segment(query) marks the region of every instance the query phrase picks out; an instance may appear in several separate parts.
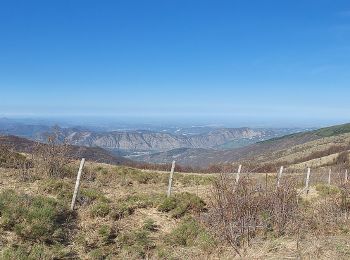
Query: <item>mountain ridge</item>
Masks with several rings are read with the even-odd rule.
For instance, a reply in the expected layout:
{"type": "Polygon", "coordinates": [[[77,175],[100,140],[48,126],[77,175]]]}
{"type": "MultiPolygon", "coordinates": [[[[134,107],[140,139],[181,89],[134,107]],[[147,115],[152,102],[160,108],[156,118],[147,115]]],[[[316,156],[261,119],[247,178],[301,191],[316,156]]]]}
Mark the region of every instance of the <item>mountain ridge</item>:
{"type": "MultiPolygon", "coordinates": [[[[211,149],[196,149],[190,148],[181,150],[176,150],[132,157],[135,160],[139,160],[151,163],[161,163],[168,162],[175,159],[180,163],[184,165],[189,165],[197,167],[207,167],[212,164],[232,163],[239,161],[250,161],[255,160],[259,157],[263,157],[260,161],[265,162],[279,159],[278,158],[278,153],[282,153],[292,149],[309,143],[317,147],[317,144],[322,143],[322,140],[326,141],[326,145],[322,148],[325,151],[335,143],[348,142],[348,137],[350,137],[350,124],[343,124],[341,125],[333,126],[305,132],[288,135],[252,144],[244,147],[231,150],[225,150],[223,151],[211,149]]],[[[342,146],[338,145],[340,151],[342,150],[342,146]]]]}

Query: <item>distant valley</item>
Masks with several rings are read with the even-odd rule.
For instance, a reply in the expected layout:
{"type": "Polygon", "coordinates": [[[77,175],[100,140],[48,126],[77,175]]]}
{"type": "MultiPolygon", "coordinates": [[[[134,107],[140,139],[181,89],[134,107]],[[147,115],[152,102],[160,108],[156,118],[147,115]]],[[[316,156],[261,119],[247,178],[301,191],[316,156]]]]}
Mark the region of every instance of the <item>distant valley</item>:
{"type": "Polygon", "coordinates": [[[239,162],[246,165],[252,163],[261,165],[272,164],[277,164],[292,165],[297,168],[312,165],[316,167],[320,167],[330,165],[336,165],[338,155],[349,150],[350,150],[350,124],[344,124],[305,132],[292,134],[267,140],[236,149],[230,150],[201,149],[195,148],[188,148],[174,149],[169,151],[140,156],[133,159],[155,163],[163,163],[175,160],[183,165],[189,165],[193,167],[208,167],[209,165],[230,164],[239,162]]]}
{"type": "Polygon", "coordinates": [[[335,165],[341,153],[350,150],[350,124],[341,125],[318,129],[262,128],[228,128],[209,126],[199,126],[180,128],[173,127],[142,130],[132,129],[121,129],[117,131],[97,131],[93,129],[80,126],[76,127],[60,127],[49,125],[28,124],[14,121],[9,119],[0,119],[0,134],[5,136],[0,141],[7,143],[21,152],[23,147],[32,147],[34,141],[45,143],[49,134],[56,131],[58,139],[61,143],[65,142],[71,145],[72,157],[84,156],[96,161],[131,164],[137,165],[141,163],[158,164],[167,164],[175,159],[179,165],[197,168],[206,168],[212,165],[220,165],[236,163],[266,165],[282,164],[301,168],[308,164],[320,167],[327,165],[335,165]],[[23,137],[32,141],[17,139],[9,135],[23,137]]]}
{"type": "Polygon", "coordinates": [[[231,128],[201,127],[197,126],[193,127],[172,129],[167,128],[154,130],[95,131],[81,127],[70,127],[66,128],[56,127],[55,130],[52,126],[42,125],[31,125],[20,123],[7,119],[0,119],[0,134],[7,135],[14,135],[31,139],[37,141],[45,142],[49,133],[56,131],[59,133],[59,139],[73,145],[92,147],[100,147],[109,150],[118,154],[122,154],[131,156],[143,153],[152,154],[150,153],[165,152],[174,149],[186,148],[195,149],[201,148],[203,149],[228,150],[246,146],[258,142],[301,131],[303,129],[285,128],[255,128],[231,128]]]}

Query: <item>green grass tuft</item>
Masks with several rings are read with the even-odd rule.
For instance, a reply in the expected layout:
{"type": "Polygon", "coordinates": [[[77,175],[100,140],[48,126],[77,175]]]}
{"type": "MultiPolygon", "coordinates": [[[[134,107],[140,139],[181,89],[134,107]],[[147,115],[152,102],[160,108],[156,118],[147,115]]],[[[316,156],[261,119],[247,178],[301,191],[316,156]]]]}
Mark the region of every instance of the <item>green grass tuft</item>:
{"type": "Polygon", "coordinates": [[[205,203],[201,198],[194,194],[186,192],[182,193],[175,194],[173,197],[167,198],[165,198],[158,207],[158,210],[162,212],[170,212],[173,217],[175,218],[179,218],[183,216],[188,213],[198,213],[204,211],[205,209],[206,204],[205,203]]]}

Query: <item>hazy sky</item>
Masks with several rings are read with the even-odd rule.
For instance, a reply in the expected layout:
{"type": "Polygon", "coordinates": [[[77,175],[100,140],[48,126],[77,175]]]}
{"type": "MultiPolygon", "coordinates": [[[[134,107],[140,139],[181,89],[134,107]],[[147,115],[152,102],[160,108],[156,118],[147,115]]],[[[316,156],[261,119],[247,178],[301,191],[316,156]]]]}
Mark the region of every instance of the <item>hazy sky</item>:
{"type": "Polygon", "coordinates": [[[263,119],[274,121],[313,121],[322,123],[334,121],[350,121],[350,1],[346,0],[259,0],[253,1],[245,0],[209,1],[171,0],[113,1],[65,0],[21,1],[0,1],[0,115],[98,115],[178,116],[208,116],[215,117],[263,119]]]}

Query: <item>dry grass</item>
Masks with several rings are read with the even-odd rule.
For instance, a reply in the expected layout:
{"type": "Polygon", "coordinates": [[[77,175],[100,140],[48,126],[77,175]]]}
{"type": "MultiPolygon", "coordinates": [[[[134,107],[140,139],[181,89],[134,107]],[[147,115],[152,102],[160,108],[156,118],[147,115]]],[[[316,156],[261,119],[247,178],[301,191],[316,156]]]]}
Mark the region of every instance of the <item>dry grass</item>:
{"type": "MultiPolygon", "coordinates": [[[[61,226],[61,232],[70,234],[65,240],[49,243],[45,241],[37,242],[19,235],[13,230],[4,229],[0,223],[0,249],[3,259],[54,259],[143,259],[281,259],[285,258],[336,259],[348,259],[350,255],[350,222],[348,218],[348,200],[350,187],[341,181],[334,181],[331,188],[325,185],[327,173],[312,175],[311,187],[308,195],[301,193],[304,182],[305,174],[286,174],[282,180],[280,189],[276,189],[276,174],[244,174],[238,187],[233,183],[234,175],[223,175],[218,180],[216,175],[175,173],[174,178],[174,197],[178,197],[177,206],[170,203],[170,210],[159,210],[159,206],[165,203],[168,172],[143,171],[127,167],[87,162],[84,171],[80,195],[75,215],[70,220],[70,225],[61,226]],[[228,220],[240,227],[228,236],[225,223],[210,222],[218,212],[228,220]],[[207,206],[203,208],[200,199],[204,200],[207,206]]],[[[43,197],[51,199],[64,206],[69,206],[79,162],[71,161],[66,165],[73,174],[60,175],[34,174],[36,165],[31,171],[33,178],[22,179],[20,168],[0,168],[0,193],[11,188],[19,197],[26,194],[34,198],[43,197]]]]}

